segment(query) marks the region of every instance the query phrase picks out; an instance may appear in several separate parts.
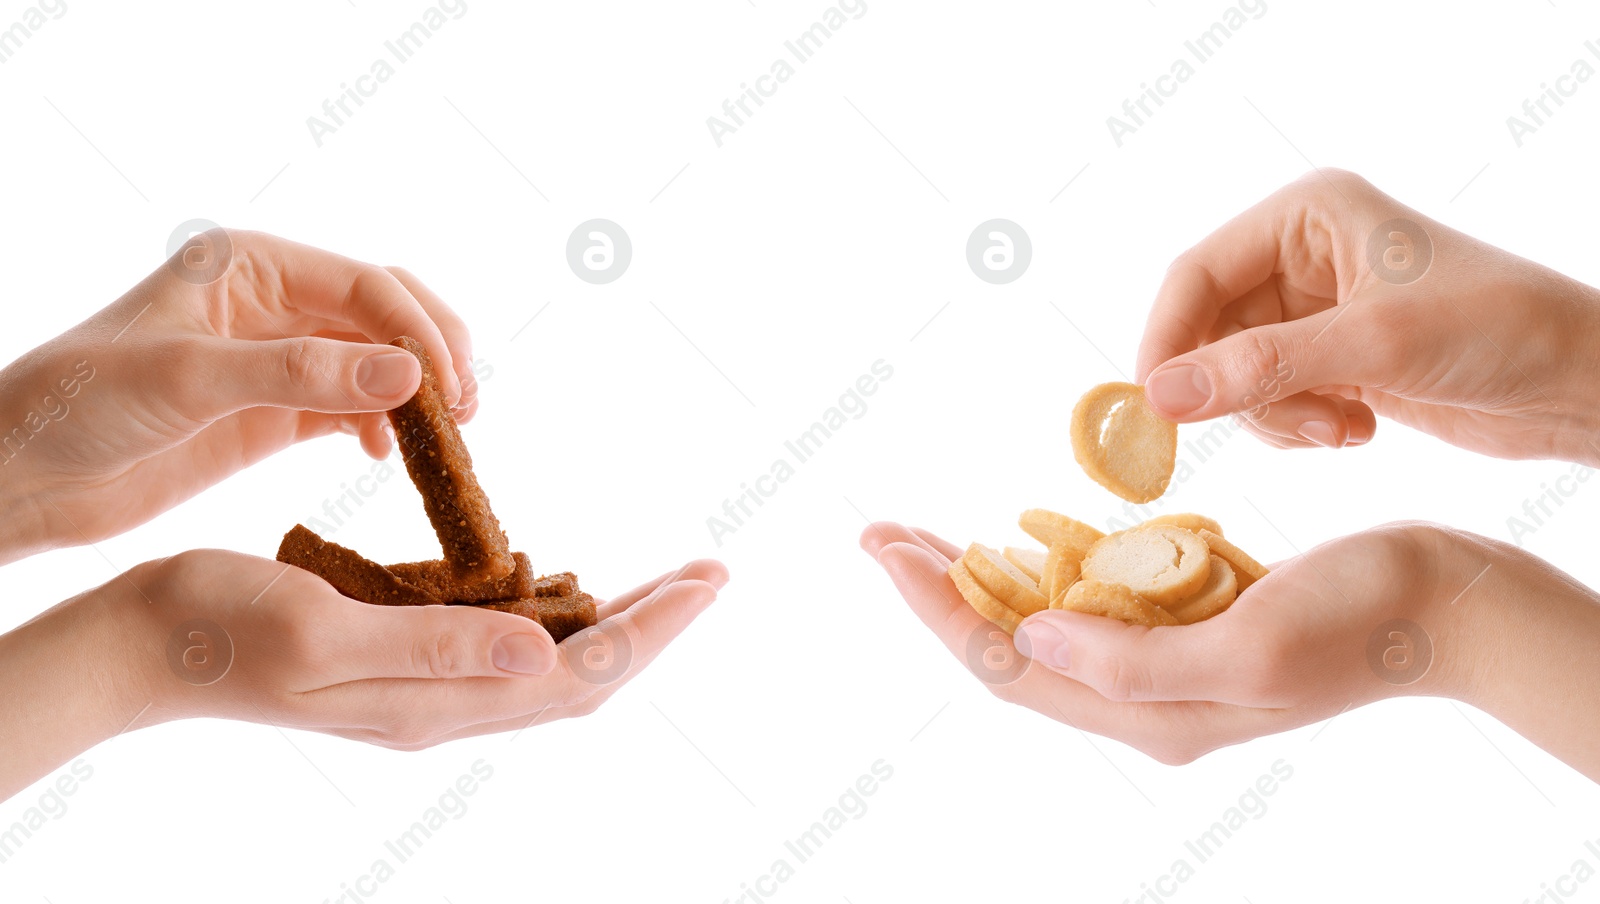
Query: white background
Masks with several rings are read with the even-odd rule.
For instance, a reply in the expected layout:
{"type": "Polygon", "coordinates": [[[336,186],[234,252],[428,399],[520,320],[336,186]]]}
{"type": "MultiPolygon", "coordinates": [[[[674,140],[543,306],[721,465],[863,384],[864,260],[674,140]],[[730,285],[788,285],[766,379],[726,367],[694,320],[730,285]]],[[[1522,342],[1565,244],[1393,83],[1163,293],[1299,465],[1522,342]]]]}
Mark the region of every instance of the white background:
{"type": "MultiPolygon", "coordinates": [[[[130,733],[83,755],[94,775],[0,871],[4,900],[322,901],[336,898],[477,759],[494,768],[468,809],[377,890],[376,901],[723,900],[737,897],[877,759],[894,768],[869,805],[775,894],[792,901],[1135,899],[1277,759],[1293,767],[1263,816],[1247,825],[1177,893],[1192,901],[1505,900],[1536,898],[1600,837],[1595,786],[1478,711],[1433,698],[1383,703],[1174,768],[991,698],[915,619],[855,540],[869,517],[923,524],[958,542],[1017,543],[1016,513],[1041,504],[1101,523],[1121,509],[1070,462],[1065,417],[1083,388],[1130,373],[1145,312],[1168,260],[1217,225],[1313,165],[1349,167],[1429,215],[1593,284],[1598,84],[1588,84],[1518,149],[1504,121],[1600,38],[1600,15],[1558,2],[1294,5],[1273,0],[1119,149],[1104,122],[1222,15],[1224,4],[896,3],[873,0],[719,149],[704,122],[825,11],[822,1],[499,5],[473,0],[319,149],[304,122],[422,14],[423,3],[69,3],[0,68],[5,361],[71,326],[160,265],[173,227],[194,216],[275,233],[417,273],[467,317],[491,375],[468,439],[501,519],[541,566],[576,570],[593,592],[611,595],[692,557],[720,555],[734,574],[721,599],[642,677],[591,718],[407,754],[253,724],[186,722],[130,733]],[[855,419],[719,550],[704,523],[880,358],[895,372],[855,419]],[[966,236],[990,217],[1015,219],[1032,235],[1034,263],[1017,283],[992,287],[967,269],[966,236]],[[609,286],[581,283],[563,259],[568,233],[593,216],[618,221],[635,243],[631,269],[609,286]],[[540,441],[534,419],[570,424],[570,441],[540,441]]],[[[1264,561],[1395,518],[1426,518],[1508,539],[1507,519],[1570,466],[1485,460],[1385,422],[1369,446],[1337,452],[1275,452],[1239,433],[1161,508],[1207,512],[1264,561]]],[[[7,627],[140,561],[203,545],[271,555],[282,532],[371,468],[353,440],[331,437],[285,453],[99,550],[58,551],[0,571],[7,627]]],[[[391,481],[334,538],[390,561],[426,556],[430,537],[413,489],[391,481]]],[[[1590,481],[1526,545],[1591,584],[1600,581],[1592,540],[1600,493],[1590,481]]],[[[38,800],[43,784],[0,805],[1,826],[38,800]]],[[[5,0],[0,29],[26,8],[5,0]]]]}

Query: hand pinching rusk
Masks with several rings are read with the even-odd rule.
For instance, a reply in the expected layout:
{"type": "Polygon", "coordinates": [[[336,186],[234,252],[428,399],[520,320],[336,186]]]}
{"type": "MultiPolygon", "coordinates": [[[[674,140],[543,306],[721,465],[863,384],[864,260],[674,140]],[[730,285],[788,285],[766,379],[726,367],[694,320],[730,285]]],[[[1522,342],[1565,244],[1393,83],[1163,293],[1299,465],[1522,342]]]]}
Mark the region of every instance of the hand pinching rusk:
{"type": "Polygon", "coordinates": [[[425,508],[443,549],[445,559],[467,579],[487,581],[507,578],[517,567],[508,542],[472,469],[471,457],[443,396],[431,359],[419,341],[403,336],[390,344],[413,353],[422,364],[422,381],[419,390],[409,401],[388,413],[409,474],[423,496],[425,508]]]}
{"type": "Polygon", "coordinates": [[[592,597],[579,589],[576,576],[569,571],[536,578],[528,555],[512,551],[472,470],[470,455],[442,396],[430,358],[419,342],[405,336],[391,343],[418,358],[423,376],[418,392],[400,408],[389,412],[411,478],[419,491],[446,558],[384,567],[349,549],[326,542],[304,527],[296,526],[280,546],[279,560],[317,574],[345,595],[369,603],[387,605],[462,605],[496,609],[538,621],[557,640],[597,623],[597,607],[592,597]]]}
{"type": "Polygon", "coordinates": [[[316,574],[344,595],[367,603],[383,605],[435,605],[445,601],[426,589],[409,584],[381,565],[367,559],[355,551],[327,541],[306,527],[297,524],[284,538],[277,554],[278,561],[316,574]]]}

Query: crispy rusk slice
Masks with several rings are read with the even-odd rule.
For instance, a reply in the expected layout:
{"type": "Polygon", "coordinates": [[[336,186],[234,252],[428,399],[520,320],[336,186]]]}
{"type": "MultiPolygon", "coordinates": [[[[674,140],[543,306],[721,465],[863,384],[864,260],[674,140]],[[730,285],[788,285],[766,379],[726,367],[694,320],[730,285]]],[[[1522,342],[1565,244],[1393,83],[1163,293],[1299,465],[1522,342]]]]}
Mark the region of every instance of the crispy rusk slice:
{"type": "Polygon", "coordinates": [[[1223,532],[1218,522],[1206,516],[1192,513],[1175,513],[1157,516],[1142,523],[1137,527],[1156,526],[1170,526],[1179,527],[1197,533],[1202,529],[1210,531],[1220,536],[1223,532]]]}
{"type": "Polygon", "coordinates": [[[556,596],[544,596],[515,600],[495,601],[472,604],[480,608],[492,609],[522,616],[539,622],[558,644],[581,630],[594,626],[598,623],[596,603],[591,595],[574,589],[571,594],[556,596]]]}
{"type": "Polygon", "coordinates": [[[388,570],[405,582],[422,589],[449,603],[472,603],[490,601],[515,600],[544,595],[537,592],[536,580],[528,555],[517,551],[513,556],[515,568],[512,574],[503,578],[484,580],[471,578],[445,560],[393,564],[386,566],[388,570]]]}
{"type": "Polygon", "coordinates": [[[1170,613],[1121,584],[1090,580],[1079,580],[1064,594],[1063,604],[1060,608],[1118,619],[1128,624],[1151,627],[1177,625],[1177,621],[1170,613]]]}
{"type": "Polygon", "coordinates": [[[1064,540],[1053,544],[1046,553],[1046,560],[1041,579],[1040,589],[1052,608],[1059,608],[1058,601],[1071,585],[1080,578],[1083,553],[1073,541],[1064,540]]]}
{"type": "Polygon", "coordinates": [[[1136,503],[1146,503],[1160,497],[1170,484],[1176,461],[1177,425],[1160,417],[1147,403],[1142,387],[1129,383],[1114,382],[1099,385],[1086,392],[1074,408],[1070,429],[1074,457],[1089,477],[1120,497],[1136,503]]]}
{"type": "Polygon", "coordinates": [[[1046,552],[1042,550],[1005,547],[1003,553],[1005,558],[1037,583],[1041,580],[1041,574],[1046,558],[1046,552]]]}
{"type": "Polygon", "coordinates": [[[387,413],[408,472],[422,497],[425,509],[447,559],[455,570],[474,581],[498,580],[513,575],[516,565],[505,534],[492,510],[487,496],[472,469],[472,459],[444,397],[433,362],[420,342],[410,337],[401,337],[390,344],[412,353],[421,364],[422,378],[418,391],[410,400],[387,413]]]}
{"type": "Polygon", "coordinates": [[[1121,584],[1140,596],[1157,605],[1178,601],[1200,590],[1209,576],[1211,552],[1202,538],[1191,531],[1169,526],[1130,528],[1096,542],[1085,557],[1082,566],[1082,579],[1104,583],[1121,584]]]}
{"type": "Polygon", "coordinates": [[[1007,606],[984,588],[972,574],[962,559],[956,559],[947,571],[960,593],[973,609],[1008,634],[1013,634],[1024,618],[1007,606]]]}
{"type": "Polygon", "coordinates": [[[1048,548],[1060,542],[1066,542],[1078,548],[1081,552],[1086,552],[1091,545],[1105,536],[1103,532],[1089,525],[1066,516],[1046,509],[1037,508],[1024,511],[1019,518],[1019,527],[1048,548]]]}
{"type": "Polygon", "coordinates": [[[1164,606],[1180,624],[1187,625],[1206,620],[1226,610],[1236,600],[1238,587],[1236,576],[1231,566],[1219,556],[1212,554],[1209,574],[1206,584],[1194,594],[1178,602],[1164,606]]]}
{"type": "Polygon", "coordinates": [[[306,527],[298,524],[284,536],[277,555],[277,561],[315,573],[345,596],[371,604],[401,606],[440,604],[444,601],[422,588],[410,585],[380,565],[365,558],[355,551],[327,541],[306,527]]]}
{"type": "Polygon", "coordinates": [[[1248,554],[1217,533],[1207,530],[1202,530],[1197,533],[1209,547],[1211,552],[1232,566],[1238,583],[1238,592],[1242,593],[1255,582],[1268,575],[1268,569],[1248,554]]]}
{"type": "Polygon", "coordinates": [[[1048,599],[1040,592],[1036,583],[997,551],[981,544],[974,543],[970,545],[963,558],[970,572],[993,595],[1008,607],[1024,617],[1048,608],[1048,599]]]}

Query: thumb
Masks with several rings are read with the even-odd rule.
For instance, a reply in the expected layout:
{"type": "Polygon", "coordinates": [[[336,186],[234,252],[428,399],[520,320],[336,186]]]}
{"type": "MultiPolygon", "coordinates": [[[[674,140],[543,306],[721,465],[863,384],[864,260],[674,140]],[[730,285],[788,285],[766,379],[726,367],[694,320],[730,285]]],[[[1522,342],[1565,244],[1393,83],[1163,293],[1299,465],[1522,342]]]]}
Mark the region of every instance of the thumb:
{"type": "Polygon", "coordinates": [[[340,608],[343,623],[337,633],[345,639],[360,639],[350,647],[360,652],[341,658],[336,666],[345,681],[373,678],[449,679],[475,677],[506,677],[550,674],[560,658],[555,642],[541,624],[521,616],[468,606],[382,606],[360,603],[340,608]]]}
{"type": "Polygon", "coordinates": [[[195,392],[196,415],[212,420],[250,407],[272,407],[328,413],[383,412],[405,403],[418,389],[421,379],[420,362],[408,352],[392,346],[309,337],[268,341],[220,339],[210,343],[195,392]]]}
{"type": "Polygon", "coordinates": [[[1305,391],[1327,386],[1370,385],[1393,375],[1379,373],[1381,365],[1396,336],[1372,337],[1362,317],[1348,312],[1349,302],[1314,315],[1284,323],[1252,327],[1168,360],[1152,372],[1145,382],[1146,397],[1159,414],[1177,422],[1194,422],[1257,409],[1271,402],[1305,391]]]}
{"type": "Polygon", "coordinates": [[[1222,702],[1242,702],[1230,676],[1239,669],[1230,659],[1227,642],[1215,621],[1201,622],[1193,625],[1150,628],[1127,625],[1115,619],[1065,610],[1047,610],[1026,618],[1013,636],[1018,651],[1036,662],[1088,686],[1113,702],[1206,700],[1222,702]]]}

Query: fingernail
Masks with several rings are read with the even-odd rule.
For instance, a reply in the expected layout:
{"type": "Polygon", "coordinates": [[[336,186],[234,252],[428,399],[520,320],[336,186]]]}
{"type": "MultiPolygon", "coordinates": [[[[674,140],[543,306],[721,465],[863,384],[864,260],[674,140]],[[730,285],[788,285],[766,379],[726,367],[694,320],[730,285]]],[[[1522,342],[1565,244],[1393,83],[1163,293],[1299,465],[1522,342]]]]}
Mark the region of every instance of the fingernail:
{"type": "Polygon", "coordinates": [[[1299,426],[1298,432],[1300,436],[1309,441],[1328,448],[1336,448],[1338,444],[1333,427],[1329,423],[1321,421],[1308,421],[1299,426]]]}
{"type": "Polygon", "coordinates": [[[528,634],[514,634],[502,637],[496,641],[492,651],[492,659],[495,666],[503,671],[529,675],[542,675],[551,672],[555,662],[553,651],[543,638],[528,634]]]}
{"type": "Polygon", "coordinates": [[[356,381],[361,390],[373,396],[385,398],[399,396],[411,389],[417,377],[419,366],[416,359],[410,353],[398,350],[375,353],[364,358],[358,367],[356,381]]]}
{"type": "Polygon", "coordinates": [[[1050,668],[1065,669],[1069,664],[1069,653],[1066,636],[1048,623],[1041,621],[1027,622],[1019,627],[1014,637],[1014,644],[1019,653],[1050,668]]]}
{"type": "Polygon", "coordinates": [[[1213,389],[1208,375],[1199,366],[1183,364],[1159,371],[1148,378],[1145,389],[1147,399],[1157,408],[1170,415],[1181,416],[1197,410],[1210,400],[1213,389]]]}

